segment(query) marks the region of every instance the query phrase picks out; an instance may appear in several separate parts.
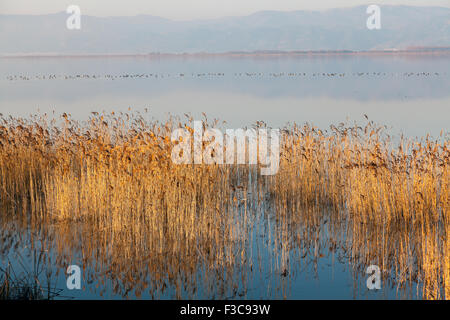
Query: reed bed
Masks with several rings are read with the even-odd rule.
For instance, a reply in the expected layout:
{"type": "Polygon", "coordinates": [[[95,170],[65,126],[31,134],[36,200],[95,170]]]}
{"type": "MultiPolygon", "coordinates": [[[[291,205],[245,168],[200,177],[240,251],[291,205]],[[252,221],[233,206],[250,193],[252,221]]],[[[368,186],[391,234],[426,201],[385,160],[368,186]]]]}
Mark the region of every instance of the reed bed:
{"type": "MultiPolygon", "coordinates": [[[[59,119],[48,120],[45,115],[26,118],[1,118],[0,123],[0,200],[3,233],[8,227],[7,219],[15,219],[19,224],[40,231],[42,245],[52,246],[58,254],[58,264],[63,265],[77,258],[87,270],[86,281],[102,285],[111,280],[115,292],[140,294],[144,290],[162,293],[167,286],[175,286],[177,298],[201,295],[222,298],[245,295],[246,284],[254,270],[265,269],[251,245],[256,230],[261,227],[269,239],[273,260],[272,271],[283,278],[295,271],[292,265],[311,259],[313,264],[327,252],[337,252],[356,269],[363,273],[367,265],[378,264],[383,271],[383,278],[399,287],[417,285],[425,299],[450,298],[449,138],[447,134],[437,139],[393,139],[371,121],[364,127],[342,124],[327,131],[308,125],[290,125],[282,130],[279,172],[274,176],[259,176],[257,166],[233,165],[175,165],[171,160],[172,142],[170,138],[173,129],[182,127],[192,130],[192,118],[181,119],[174,117],[163,123],[146,119],[140,114],[95,114],[86,122],[75,121],[65,114],[59,119]],[[326,228],[327,241],[321,240],[326,228]]],[[[218,125],[205,119],[204,128],[218,125]]],[[[12,246],[7,236],[3,236],[2,244],[12,246]]]]}
{"type": "Polygon", "coordinates": [[[283,153],[279,172],[269,190],[277,206],[278,214],[294,214],[306,207],[324,207],[335,212],[333,219],[345,224],[346,239],[343,247],[347,252],[349,260],[363,271],[367,265],[376,264],[400,286],[419,281],[423,286],[423,297],[428,298],[449,298],[449,257],[450,243],[448,238],[450,229],[449,212],[449,141],[442,131],[440,139],[433,140],[428,136],[420,141],[402,138],[396,141],[384,132],[384,128],[369,122],[365,127],[340,125],[331,127],[328,133],[310,125],[286,129],[282,147],[283,153]]]}

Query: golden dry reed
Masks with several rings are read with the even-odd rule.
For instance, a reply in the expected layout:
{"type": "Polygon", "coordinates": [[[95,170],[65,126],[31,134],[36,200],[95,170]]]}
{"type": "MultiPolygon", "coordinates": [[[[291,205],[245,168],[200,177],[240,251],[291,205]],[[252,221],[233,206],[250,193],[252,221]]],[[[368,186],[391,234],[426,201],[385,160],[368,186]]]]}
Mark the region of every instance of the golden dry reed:
{"type": "MultiPolygon", "coordinates": [[[[182,126],[192,131],[192,117],[182,121],[174,117],[165,122],[149,121],[139,114],[93,114],[87,122],[77,122],[65,113],[60,120],[48,120],[46,115],[27,118],[2,118],[0,125],[0,199],[3,235],[11,225],[7,219],[14,219],[41,236],[41,244],[52,246],[57,252],[57,264],[66,265],[75,251],[84,268],[90,270],[86,278],[89,283],[97,281],[97,286],[112,282],[114,291],[126,295],[132,291],[138,296],[145,290],[162,293],[167,286],[174,286],[177,298],[203,296],[222,298],[245,295],[247,281],[252,271],[265,268],[251,245],[256,228],[265,228],[272,254],[271,270],[284,278],[292,272],[292,252],[298,254],[300,264],[310,258],[316,263],[326,252],[337,253],[362,274],[369,264],[379,264],[385,281],[395,283],[398,288],[416,285],[424,299],[450,299],[449,138],[442,133],[439,139],[393,139],[371,121],[364,127],[341,124],[326,132],[310,125],[290,125],[282,130],[280,168],[276,176],[259,176],[256,166],[236,165],[176,165],[171,162],[171,131],[182,126]],[[268,212],[273,212],[275,220],[267,218],[268,212]]],[[[288,282],[282,282],[279,289],[286,295],[288,282]]],[[[204,127],[217,125],[204,119],[204,127]]],[[[1,243],[11,245],[4,235],[1,243]]]]}

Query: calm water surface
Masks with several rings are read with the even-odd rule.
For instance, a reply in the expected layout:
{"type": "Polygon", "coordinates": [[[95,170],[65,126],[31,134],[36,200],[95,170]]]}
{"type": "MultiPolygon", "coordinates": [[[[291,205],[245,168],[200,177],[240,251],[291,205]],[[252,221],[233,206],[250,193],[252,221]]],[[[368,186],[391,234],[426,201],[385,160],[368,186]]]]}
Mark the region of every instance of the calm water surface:
{"type": "MultiPolygon", "coordinates": [[[[179,115],[189,113],[199,120],[204,111],[209,117],[226,121],[226,128],[239,128],[261,119],[273,127],[281,127],[290,122],[302,123],[309,122],[321,128],[347,121],[365,123],[364,114],[376,122],[388,126],[390,133],[411,136],[439,135],[441,131],[448,132],[450,115],[450,57],[334,57],[294,58],[184,58],[155,59],[137,58],[0,58],[0,114],[25,117],[35,113],[70,113],[75,119],[87,119],[92,111],[147,111],[146,117],[163,120],[170,114],[179,115]]],[[[335,224],[325,211],[321,219],[312,223],[308,220],[291,221],[284,227],[270,207],[266,208],[249,194],[245,207],[253,216],[248,235],[246,262],[215,273],[198,266],[192,271],[170,271],[161,266],[162,275],[143,270],[143,278],[135,281],[147,289],[136,292],[135,288],[118,285],[101,265],[90,264],[83,281],[84,290],[67,290],[64,271],[68,264],[84,265],[83,246],[86,235],[73,228],[73,243],[67,242],[50,226],[31,229],[22,222],[2,220],[2,267],[10,263],[18,272],[38,270],[42,283],[49,283],[61,298],[224,298],[280,298],[301,299],[332,298],[343,299],[420,298],[420,287],[398,288],[387,279],[379,292],[366,289],[367,277],[361,267],[350,261],[347,244],[349,225],[335,224]],[[305,230],[314,230],[315,237],[305,230]]]]}

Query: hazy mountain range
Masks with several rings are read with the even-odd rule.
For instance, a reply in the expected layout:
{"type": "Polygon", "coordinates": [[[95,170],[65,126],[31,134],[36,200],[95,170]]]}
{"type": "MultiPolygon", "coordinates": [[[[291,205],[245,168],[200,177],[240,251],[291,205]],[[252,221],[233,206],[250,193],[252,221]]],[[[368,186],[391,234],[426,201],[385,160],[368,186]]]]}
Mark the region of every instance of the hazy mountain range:
{"type": "Polygon", "coordinates": [[[63,54],[102,53],[146,53],[155,52],[180,53],[273,50],[291,51],[296,50],[364,50],[396,48],[403,49],[414,46],[450,47],[450,8],[435,7],[381,6],[381,30],[368,30],[366,26],[367,17],[366,6],[320,11],[294,11],[288,12],[264,11],[241,17],[230,17],[208,20],[174,21],[155,16],[143,15],[128,17],[98,17],[81,15],[81,30],[67,30],[66,21],[69,16],[66,12],[44,15],[0,15],[0,54],[59,53],[63,54]]]}

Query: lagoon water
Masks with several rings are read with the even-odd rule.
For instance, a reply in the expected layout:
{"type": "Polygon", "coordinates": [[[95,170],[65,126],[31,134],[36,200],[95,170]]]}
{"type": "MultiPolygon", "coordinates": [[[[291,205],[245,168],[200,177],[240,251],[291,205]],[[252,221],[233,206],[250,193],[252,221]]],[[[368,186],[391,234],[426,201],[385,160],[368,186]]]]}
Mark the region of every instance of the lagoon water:
{"type": "MultiPolygon", "coordinates": [[[[61,114],[65,112],[80,120],[88,119],[92,111],[125,112],[129,110],[142,112],[146,117],[164,120],[169,114],[176,115],[191,114],[196,119],[201,119],[204,111],[210,119],[226,120],[226,128],[237,128],[251,125],[260,119],[273,127],[282,127],[289,122],[303,123],[309,122],[323,129],[340,122],[365,123],[365,114],[370,120],[388,126],[388,131],[395,135],[403,134],[410,137],[421,137],[427,134],[438,137],[441,131],[448,135],[450,114],[450,56],[352,56],[324,57],[221,57],[199,58],[195,57],[153,58],[140,57],[26,58],[0,58],[0,112],[5,116],[26,116],[36,113],[61,114]]],[[[69,263],[82,265],[83,239],[84,235],[80,235],[78,245],[64,247],[52,233],[52,228],[32,230],[15,221],[2,221],[1,265],[4,269],[9,262],[17,270],[33,270],[36,266],[36,256],[45,256],[39,267],[43,270],[41,277],[48,271],[51,285],[59,294],[58,298],[81,298],[85,299],[106,298],[229,298],[348,299],[421,298],[420,291],[416,285],[409,288],[398,288],[389,282],[383,283],[382,290],[367,290],[365,272],[351,263],[345,251],[340,249],[336,242],[345,241],[348,226],[331,226],[326,215],[311,228],[317,228],[317,236],[300,249],[292,248],[280,251],[276,248],[281,226],[273,210],[255,210],[254,227],[249,245],[255,267],[229,270],[230,278],[223,279],[217,273],[206,286],[201,265],[194,272],[198,282],[179,287],[180,277],[148,275],[141,281],[150,283],[156,279],[165,278],[164,289],[145,290],[137,295],[133,288],[116,289],[107,276],[105,281],[83,279],[84,290],[67,290],[65,268],[69,263]],[[44,245],[40,236],[44,236],[52,245],[44,245]],[[63,265],[56,262],[61,260],[61,251],[65,252],[63,265]]],[[[294,239],[302,227],[290,222],[286,237],[294,239]]],[[[258,200],[249,199],[247,206],[252,209],[258,200]]],[[[101,273],[101,266],[98,271],[81,270],[91,274],[101,273]]]]}
{"type": "Polygon", "coordinates": [[[0,58],[0,113],[25,116],[31,113],[44,112],[69,113],[76,118],[86,119],[92,111],[106,111],[149,110],[148,115],[163,120],[168,113],[180,115],[190,113],[198,120],[204,111],[210,119],[215,118],[226,121],[229,128],[251,125],[258,120],[263,120],[273,127],[281,127],[288,122],[309,122],[323,129],[327,129],[329,125],[348,120],[362,122],[366,113],[370,120],[391,127],[394,133],[403,133],[411,136],[438,135],[441,129],[447,129],[450,116],[450,56],[385,56],[377,57],[359,56],[321,57],[226,58],[222,57],[200,58],[103,58],[0,58]]]}

